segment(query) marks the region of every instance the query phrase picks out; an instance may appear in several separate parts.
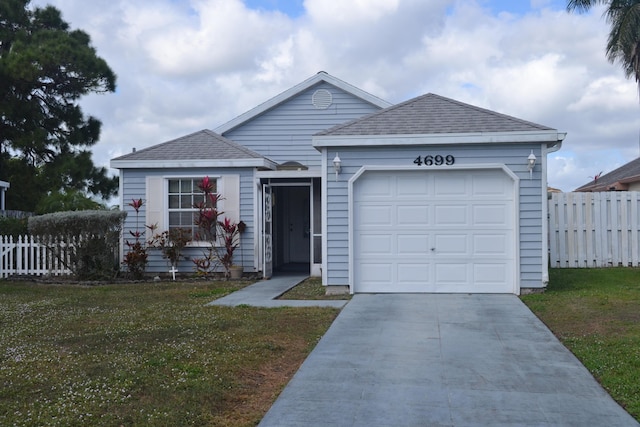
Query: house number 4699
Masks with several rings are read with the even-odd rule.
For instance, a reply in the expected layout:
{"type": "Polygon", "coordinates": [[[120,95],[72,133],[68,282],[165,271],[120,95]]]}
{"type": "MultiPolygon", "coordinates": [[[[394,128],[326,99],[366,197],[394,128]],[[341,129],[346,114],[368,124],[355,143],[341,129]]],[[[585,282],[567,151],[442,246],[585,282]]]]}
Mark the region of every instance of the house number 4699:
{"type": "Polygon", "coordinates": [[[453,165],[455,162],[455,157],[452,155],[448,155],[444,156],[440,155],[427,155],[423,157],[419,156],[412,162],[419,166],[432,166],[453,165]]]}

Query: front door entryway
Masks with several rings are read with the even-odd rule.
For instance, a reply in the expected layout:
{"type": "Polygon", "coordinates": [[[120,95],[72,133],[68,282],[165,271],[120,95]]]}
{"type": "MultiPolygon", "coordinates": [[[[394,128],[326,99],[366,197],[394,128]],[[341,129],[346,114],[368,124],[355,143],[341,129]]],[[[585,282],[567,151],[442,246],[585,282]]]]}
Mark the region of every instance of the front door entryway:
{"type": "Polygon", "coordinates": [[[273,210],[273,266],[275,271],[292,271],[309,273],[311,260],[311,239],[310,184],[300,186],[272,186],[273,210]]]}
{"type": "Polygon", "coordinates": [[[317,276],[321,275],[322,253],[321,182],[318,177],[280,177],[294,172],[285,172],[267,173],[274,176],[262,177],[260,182],[261,190],[261,217],[259,234],[263,237],[260,264],[265,278],[269,278],[274,274],[286,272],[302,273],[317,276]]]}

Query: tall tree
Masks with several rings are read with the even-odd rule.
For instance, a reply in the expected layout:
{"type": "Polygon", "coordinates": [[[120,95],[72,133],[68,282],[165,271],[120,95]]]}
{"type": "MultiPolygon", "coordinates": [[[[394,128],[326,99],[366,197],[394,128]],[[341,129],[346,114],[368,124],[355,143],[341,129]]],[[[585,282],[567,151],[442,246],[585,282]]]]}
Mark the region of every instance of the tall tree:
{"type": "Polygon", "coordinates": [[[51,6],[29,9],[30,0],[1,0],[0,5],[0,179],[11,181],[11,193],[22,192],[21,182],[26,173],[34,179],[25,190],[40,193],[14,198],[8,195],[7,208],[33,211],[40,198],[57,192],[79,191],[108,198],[117,193],[117,178],[109,177],[106,168],[95,168],[88,148],[98,141],[101,124],[95,117],[84,115],[78,103],[82,96],[91,93],[115,92],[116,77],[105,61],[97,55],[88,35],[80,30],[70,30],[68,24],[62,19],[60,11],[51,6]],[[25,203],[13,204],[11,200],[21,200],[25,203]]]}
{"type": "Polygon", "coordinates": [[[581,13],[586,12],[596,5],[606,5],[605,14],[607,22],[611,25],[606,51],[606,55],[609,61],[613,63],[618,62],[623,68],[627,78],[634,77],[640,90],[640,0],[567,0],[567,10],[571,12],[575,11],[581,13]]]}

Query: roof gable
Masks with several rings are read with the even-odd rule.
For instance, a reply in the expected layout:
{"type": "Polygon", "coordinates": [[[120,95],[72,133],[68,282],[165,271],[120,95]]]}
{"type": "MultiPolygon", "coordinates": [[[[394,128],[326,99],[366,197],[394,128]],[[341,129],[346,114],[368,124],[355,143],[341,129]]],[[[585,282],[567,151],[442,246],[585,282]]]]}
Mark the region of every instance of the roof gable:
{"type": "Polygon", "coordinates": [[[238,127],[272,109],[286,102],[312,87],[320,83],[325,82],[334,86],[377,107],[382,108],[390,106],[391,104],[329,74],[321,70],[315,75],[272,98],[215,129],[220,134],[224,134],[238,127]]]}
{"type": "Polygon", "coordinates": [[[194,167],[203,166],[260,166],[269,167],[270,161],[261,155],[210,130],[205,129],[197,132],[118,157],[111,160],[111,166],[116,168],[133,167],[164,167],[177,166],[181,167],[190,166],[194,167]]]}
{"type": "Polygon", "coordinates": [[[317,134],[324,136],[388,135],[422,135],[445,134],[485,133],[528,132],[553,131],[554,129],[482,108],[467,104],[434,94],[429,93],[382,110],[351,122],[339,125],[317,134]]]}
{"type": "Polygon", "coordinates": [[[640,157],[639,157],[606,174],[599,177],[580,187],[574,191],[579,192],[608,191],[611,190],[624,190],[628,187],[627,184],[640,181],[640,157]]]}

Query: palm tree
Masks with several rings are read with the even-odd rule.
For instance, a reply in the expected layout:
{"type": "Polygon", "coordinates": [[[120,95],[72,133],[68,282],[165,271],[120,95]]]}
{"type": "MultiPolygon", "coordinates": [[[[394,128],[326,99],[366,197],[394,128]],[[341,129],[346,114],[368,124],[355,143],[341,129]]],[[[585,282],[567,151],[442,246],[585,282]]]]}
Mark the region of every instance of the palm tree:
{"type": "Polygon", "coordinates": [[[620,62],[627,78],[634,76],[640,90],[640,0],[567,0],[567,10],[571,12],[575,11],[579,13],[587,12],[593,7],[600,4],[607,6],[605,14],[607,22],[611,25],[606,51],[607,58],[611,63],[620,62]]]}

